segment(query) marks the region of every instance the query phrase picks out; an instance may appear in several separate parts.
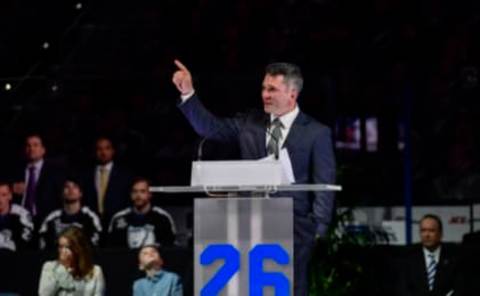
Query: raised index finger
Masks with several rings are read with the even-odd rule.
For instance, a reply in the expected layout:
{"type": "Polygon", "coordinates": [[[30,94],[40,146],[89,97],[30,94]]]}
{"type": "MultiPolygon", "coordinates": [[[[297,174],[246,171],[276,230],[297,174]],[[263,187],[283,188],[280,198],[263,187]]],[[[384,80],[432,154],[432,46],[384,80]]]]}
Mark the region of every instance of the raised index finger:
{"type": "Polygon", "coordinates": [[[175,65],[181,70],[189,72],[188,71],[188,70],[186,66],[182,64],[179,60],[174,60],[175,65]]]}

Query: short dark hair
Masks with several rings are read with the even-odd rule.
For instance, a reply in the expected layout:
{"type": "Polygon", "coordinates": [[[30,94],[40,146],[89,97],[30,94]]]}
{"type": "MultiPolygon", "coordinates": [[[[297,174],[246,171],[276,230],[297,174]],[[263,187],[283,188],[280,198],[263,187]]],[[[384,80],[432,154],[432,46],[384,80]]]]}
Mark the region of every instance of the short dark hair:
{"type": "Polygon", "coordinates": [[[152,248],[156,250],[160,255],[161,253],[161,245],[157,243],[148,243],[150,244],[145,244],[143,245],[138,249],[139,253],[144,249],[147,248],[152,248]]]}
{"type": "Polygon", "coordinates": [[[111,136],[107,135],[100,135],[95,138],[95,140],[94,144],[96,148],[96,146],[99,142],[104,140],[109,142],[114,150],[116,146],[116,144],[111,136]]]}
{"type": "Polygon", "coordinates": [[[420,225],[425,219],[430,219],[435,220],[438,226],[441,233],[443,233],[443,225],[441,220],[439,216],[432,214],[427,214],[423,216],[420,221],[420,225]]]}
{"type": "Polygon", "coordinates": [[[139,183],[143,182],[147,184],[147,185],[149,188],[151,184],[150,180],[144,177],[138,176],[133,179],[131,184],[131,188],[138,183],[139,183]]]}
{"type": "Polygon", "coordinates": [[[82,191],[83,193],[83,181],[81,177],[78,174],[74,173],[68,173],[64,179],[64,186],[67,182],[71,182],[77,185],[81,192],[82,191]]]}
{"type": "Polygon", "coordinates": [[[5,186],[9,189],[10,192],[12,192],[12,188],[10,183],[6,181],[0,181],[0,187],[5,186]]]}
{"type": "Polygon", "coordinates": [[[45,145],[45,141],[44,138],[40,133],[34,132],[26,134],[26,135],[24,139],[25,145],[27,141],[27,140],[31,138],[38,138],[40,141],[43,147],[47,146],[45,145]]]}
{"type": "Polygon", "coordinates": [[[303,77],[300,69],[296,64],[281,62],[276,63],[272,63],[266,66],[265,71],[267,75],[276,76],[280,75],[284,76],[285,82],[292,83],[295,88],[300,92],[303,87],[303,77]]]}

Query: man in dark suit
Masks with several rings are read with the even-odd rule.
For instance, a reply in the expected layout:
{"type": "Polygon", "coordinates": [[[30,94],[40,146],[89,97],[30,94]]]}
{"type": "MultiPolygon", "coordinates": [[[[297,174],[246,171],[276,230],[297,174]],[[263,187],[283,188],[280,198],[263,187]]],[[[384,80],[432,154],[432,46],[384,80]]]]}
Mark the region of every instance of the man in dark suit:
{"type": "Polygon", "coordinates": [[[415,246],[410,255],[405,262],[405,268],[401,280],[400,295],[405,296],[432,296],[459,295],[455,288],[457,283],[458,267],[456,256],[452,250],[448,245],[442,244],[442,223],[439,217],[435,215],[428,214],[423,217],[420,222],[420,231],[421,245],[415,246]]]}
{"type": "Polygon", "coordinates": [[[25,144],[25,151],[26,164],[19,166],[20,168],[16,173],[15,181],[13,185],[13,191],[17,197],[16,201],[28,210],[32,215],[34,221],[37,226],[44,219],[47,214],[61,206],[62,176],[62,171],[59,166],[48,160],[45,157],[47,150],[40,135],[33,134],[26,137],[25,144]]]}
{"type": "MultiPolygon", "coordinates": [[[[280,147],[286,148],[290,157],[296,182],[300,184],[311,183],[329,184],[334,182],[335,174],[335,164],[330,129],[299,110],[297,100],[303,85],[303,79],[300,70],[296,65],[284,63],[271,64],[267,66],[262,88],[263,112],[251,112],[232,118],[220,119],[209,112],[200,101],[194,90],[191,75],[188,69],[178,61],[174,61],[178,68],[173,77],[173,81],[181,95],[182,103],[178,106],[199,135],[212,139],[235,144],[239,146],[242,159],[258,159],[264,157],[268,154],[278,154],[280,147]]],[[[332,209],[334,204],[332,193],[326,192],[309,193],[305,192],[290,192],[282,195],[292,196],[294,200],[294,247],[295,295],[303,296],[308,294],[308,263],[314,242],[315,236],[324,236],[331,218],[332,209]]]]}
{"type": "Polygon", "coordinates": [[[96,141],[95,149],[96,161],[96,165],[88,170],[85,175],[85,205],[100,215],[104,229],[107,229],[111,217],[117,212],[125,208],[129,205],[129,189],[131,185],[132,177],[131,173],[126,169],[114,162],[115,152],[112,140],[106,137],[99,137],[96,141]]]}

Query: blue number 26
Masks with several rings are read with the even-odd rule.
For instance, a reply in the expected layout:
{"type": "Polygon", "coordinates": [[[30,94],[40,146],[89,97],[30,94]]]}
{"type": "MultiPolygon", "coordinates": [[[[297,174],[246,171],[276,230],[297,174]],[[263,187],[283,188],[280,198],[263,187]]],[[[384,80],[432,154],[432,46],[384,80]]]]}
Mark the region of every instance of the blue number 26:
{"type": "MultiPolygon", "coordinates": [[[[268,286],[274,287],[276,296],[286,296],[290,295],[290,284],[288,279],[283,273],[277,272],[263,272],[263,260],[269,259],[281,265],[285,265],[289,263],[289,257],[287,252],[278,244],[258,244],[249,253],[249,296],[262,296],[263,287],[268,286]]],[[[224,264],[201,290],[200,296],[206,296],[217,295],[240,268],[240,253],[235,247],[230,244],[211,244],[200,254],[200,265],[210,265],[216,261],[223,259],[224,264]]]]}

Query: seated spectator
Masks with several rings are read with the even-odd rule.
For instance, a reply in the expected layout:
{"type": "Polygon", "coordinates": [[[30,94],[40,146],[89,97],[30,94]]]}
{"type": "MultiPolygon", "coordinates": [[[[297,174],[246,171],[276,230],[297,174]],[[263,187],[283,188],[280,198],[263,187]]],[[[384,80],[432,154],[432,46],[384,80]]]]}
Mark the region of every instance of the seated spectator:
{"type": "Polygon", "coordinates": [[[0,249],[4,249],[14,251],[26,248],[29,244],[32,238],[33,226],[32,220],[29,212],[24,208],[18,205],[11,203],[12,197],[12,190],[9,183],[4,182],[0,182],[0,249]]]}
{"type": "Polygon", "coordinates": [[[134,181],[131,191],[131,198],[133,206],[119,212],[113,217],[109,227],[108,233],[109,245],[118,247],[139,248],[143,246],[156,243],[163,246],[170,245],[174,242],[175,234],[175,228],[173,220],[169,214],[159,207],[153,206],[151,202],[152,195],[149,189],[150,184],[148,180],[143,178],[139,178],[134,181]]]}
{"type": "Polygon", "coordinates": [[[66,229],[72,226],[75,226],[81,228],[85,234],[91,241],[93,245],[98,246],[102,229],[101,223],[99,217],[90,209],[86,206],[82,206],[82,201],[83,193],[79,181],[73,177],[68,177],[64,183],[62,199],[63,201],[63,208],[51,212],[42,223],[39,231],[40,243],[40,248],[43,249],[47,248],[51,249],[55,247],[55,243],[59,235],[66,229]]]}
{"type": "Polygon", "coordinates": [[[15,172],[16,178],[13,188],[14,193],[20,197],[20,204],[30,212],[37,227],[41,223],[47,214],[61,205],[59,198],[62,185],[61,168],[45,158],[47,150],[40,135],[33,134],[26,137],[25,144],[25,153],[26,163],[19,166],[19,170],[15,172]]]}
{"type": "Polygon", "coordinates": [[[405,260],[406,266],[401,282],[400,295],[410,296],[431,295],[453,295],[456,283],[457,271],[457,261],[448,246],[442,243],[442,223],[439,217],[435,215],[428,214],[423,217],[420,222],[420,233],[421,245],[415,247],[410,257],[405,260]]]}
{"type": "Polygon", "coordinates": [[[105,286],[103,273],[101,268],[97,265],[93,265],[91,248],[89,240],[83,233],[81,229],[76,227],[71,227],[64,231],[60,236],[58,240],[58,256],[57,260],[47,261],[43,266],[40,279],[38,294],[41,296],[61,295],[65,296],[70,295],[81,295],[85,296],[89,295],[98,296],[103,295],[105,286]]]}
{"type": "Polygon", "coordinates": [[[145,277],[135,281],[133,287],[133,296],[149,296],[153,295],[162,296],[183,296],[183,288],[179,277],[177,274],[163,270],[163,260],[160,255],[157,245],[146,245],[140,249],[139,256],[139,266],[140,270],[145,271],[146,275],[145,277]]]}

